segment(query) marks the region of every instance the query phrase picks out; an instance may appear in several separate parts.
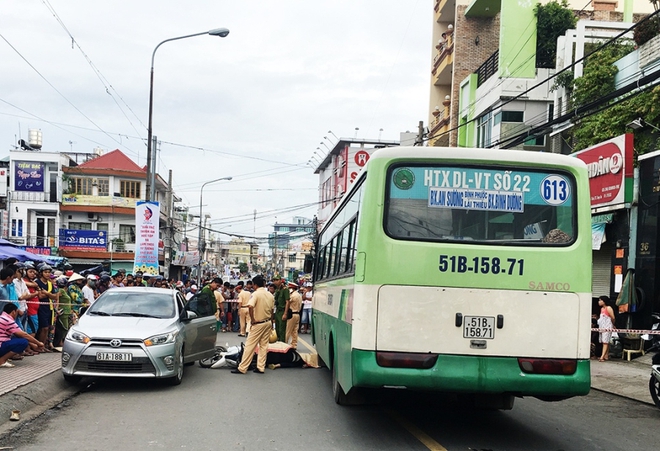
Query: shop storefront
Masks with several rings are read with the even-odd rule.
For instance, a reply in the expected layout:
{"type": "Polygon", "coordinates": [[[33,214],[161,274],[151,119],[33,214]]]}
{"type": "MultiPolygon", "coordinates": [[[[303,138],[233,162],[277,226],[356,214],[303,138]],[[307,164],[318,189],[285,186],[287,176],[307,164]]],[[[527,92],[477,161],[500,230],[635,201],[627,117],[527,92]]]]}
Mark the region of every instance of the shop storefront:
{"type": "Polygon", "coordinates": [[[660,243],[659,235],[660,231],[659,223],[660,209],[660,151],[643,155],[638,158],[639,166],[638,238],[637,252],[635,264],[637,269],[636,274],[636,285],[638,289],[638,323],[634,327],[651,328],[651,312],[660,312],[660,266],[657,261],[660,251],[658,247],[660,243]]]}
{"type": "Polygon", "coordinates": [[[605,295],[615,298],[621,288],[628,265],[630,234],[630,210],[633,194],[633,134],[626,134],[573,154],[587,164],[589,173],[592,219],[592,249],[593,253],[592,284],[592,292],[594,297],[605,295]]]}

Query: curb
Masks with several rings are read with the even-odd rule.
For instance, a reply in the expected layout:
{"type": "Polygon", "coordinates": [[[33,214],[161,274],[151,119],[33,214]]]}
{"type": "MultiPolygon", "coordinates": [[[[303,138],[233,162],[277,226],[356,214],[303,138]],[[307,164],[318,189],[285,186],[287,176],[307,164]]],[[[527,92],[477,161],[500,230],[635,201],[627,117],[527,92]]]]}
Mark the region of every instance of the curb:
{"type": "Polygon", "coordinates": [[[12,432],[18,429],[40,415],[44,412],[76,394],[84,389],[84,384],[73,386],[64,381],[60,371],[56,371],[25,385],[20,387],[0,397],[0,442],[4,442],[12,432]],[[19,410],[21,419],[17,421],[9,421],[12,410],[19,410]]]}

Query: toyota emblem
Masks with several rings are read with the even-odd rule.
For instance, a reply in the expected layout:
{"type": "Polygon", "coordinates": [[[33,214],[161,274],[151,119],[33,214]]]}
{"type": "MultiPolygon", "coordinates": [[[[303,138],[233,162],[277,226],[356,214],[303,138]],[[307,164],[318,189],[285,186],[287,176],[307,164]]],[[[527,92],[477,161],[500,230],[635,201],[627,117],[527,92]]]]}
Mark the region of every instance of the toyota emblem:
{"type": "Polygon", "coordinates": [[[122,345],[122,341],[118,339],[112,339],[110,342],[110,346],[114,348],[117,348],[121,346],[122,345]]]}

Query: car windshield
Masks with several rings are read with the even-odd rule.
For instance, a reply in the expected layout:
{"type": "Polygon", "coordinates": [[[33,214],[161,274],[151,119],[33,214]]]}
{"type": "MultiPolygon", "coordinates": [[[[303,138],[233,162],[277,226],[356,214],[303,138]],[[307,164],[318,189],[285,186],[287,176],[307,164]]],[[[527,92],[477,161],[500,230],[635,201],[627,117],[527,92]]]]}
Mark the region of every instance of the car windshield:
{"type": "Polygon", "coordinates": [[[121,289],[112,289],[107,291],[96,301],[92,304],[87,313],[91,315],[108,316],[128,316],[158,318],[172,318],[175,314],[175,307],[174,298],[170,293],[166,292],[160,293],[128,292],[121,289]]]}

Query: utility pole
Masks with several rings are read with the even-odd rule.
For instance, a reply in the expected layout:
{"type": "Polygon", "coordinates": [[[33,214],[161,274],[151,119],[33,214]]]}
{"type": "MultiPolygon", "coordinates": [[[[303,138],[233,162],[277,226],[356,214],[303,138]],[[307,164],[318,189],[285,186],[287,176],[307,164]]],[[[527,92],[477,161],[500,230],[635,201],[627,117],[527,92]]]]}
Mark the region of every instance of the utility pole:
{"type": "Polygon", "coordinates": [[[424,132],[424,123],[423,121],[419,121],[418,126],[418,134],[415,140],[415,146],[422,146],[423,142],[424,132]]]}
{"type": "Polygon", "coordinates": [[[165,235],[164,272],[165,279],[169,279],[170,273],[170,269],[172,258],[172,247],[174,230],[173,229],[173,221],[172,217],[173,213],[173,201],[172,178],[172,170],[169,170],[168,179],[167,204],[166,215],[167,230],[165,235]]]}

